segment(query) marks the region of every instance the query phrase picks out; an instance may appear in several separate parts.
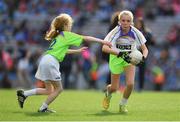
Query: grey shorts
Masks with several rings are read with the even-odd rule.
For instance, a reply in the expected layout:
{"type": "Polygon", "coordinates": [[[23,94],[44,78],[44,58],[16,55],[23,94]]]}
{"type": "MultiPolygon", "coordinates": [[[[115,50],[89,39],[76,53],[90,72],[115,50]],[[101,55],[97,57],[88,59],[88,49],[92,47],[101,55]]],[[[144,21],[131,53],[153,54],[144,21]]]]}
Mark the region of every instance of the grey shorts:
{"type": "Polygon", "coordinates": [[[61,81],[61,74],[59,70],[60,65],[59,64],[58,60],[54,57],[48,54],[45,55],[44,54],[40,60],[38,68],[36,73],[35,76],[38,80],[45,81],[45,82],[48,81],[61,81]]]}

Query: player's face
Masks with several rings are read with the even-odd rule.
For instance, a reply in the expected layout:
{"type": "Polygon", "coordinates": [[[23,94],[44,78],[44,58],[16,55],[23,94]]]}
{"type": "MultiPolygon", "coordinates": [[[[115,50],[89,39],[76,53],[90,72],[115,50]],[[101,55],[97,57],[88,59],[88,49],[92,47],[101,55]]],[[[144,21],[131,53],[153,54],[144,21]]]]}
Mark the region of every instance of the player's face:
{"type": "Polygon", "coordinates": [[[141,29],[142,27],[142,26],[141,22],[137,20],[135,24],[136,28],[141,29]]]}
{"type": "Polygon", "coordinates": [[[131,19],[129,15],[122,15],[120,19],[121,26],[123,30],[129,30],[130,28],[131,23],[131,19]]]}

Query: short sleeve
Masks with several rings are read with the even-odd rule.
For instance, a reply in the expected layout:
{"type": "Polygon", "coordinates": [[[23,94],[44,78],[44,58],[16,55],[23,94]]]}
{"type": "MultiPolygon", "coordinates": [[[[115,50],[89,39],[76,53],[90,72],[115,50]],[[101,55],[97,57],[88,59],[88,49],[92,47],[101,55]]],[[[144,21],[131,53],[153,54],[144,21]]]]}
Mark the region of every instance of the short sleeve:
{"type": "Polygon", "coordinates": [[[147,40],[146,40],[144,36],[138,29],[133,26],[131,26],[133,30],[136,34],[137,38],[138,42],[137,40],[138,45],[142,45],[146,43],[147,40]]]}
{"type": "Polygon", "coordinates": [[[64,31],[63,34],[66,40],[68,45],[79,46],[81,45],[79,44],[81,44],[83,40],[83,36],[75,33],[71,32],[64,31]]]}
{"type": "Polygon", "coordinates": [[[111,42],[112,41],[114,36],[117,32],[118,30],[119,32],[119,29],[117,25],[113,30],[110,31],[104,39],[106,41],[111,42]]]}

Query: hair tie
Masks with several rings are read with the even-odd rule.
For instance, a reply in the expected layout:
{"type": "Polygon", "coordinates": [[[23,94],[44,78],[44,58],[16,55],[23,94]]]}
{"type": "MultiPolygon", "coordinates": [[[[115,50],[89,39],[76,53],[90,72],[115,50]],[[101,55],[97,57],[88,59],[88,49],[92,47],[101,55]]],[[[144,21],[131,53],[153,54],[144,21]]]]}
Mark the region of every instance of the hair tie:
{"type": "Polygon", "coordinates": [[[60,32],[57,28],[56,31],[58,34],[60,32]]]}

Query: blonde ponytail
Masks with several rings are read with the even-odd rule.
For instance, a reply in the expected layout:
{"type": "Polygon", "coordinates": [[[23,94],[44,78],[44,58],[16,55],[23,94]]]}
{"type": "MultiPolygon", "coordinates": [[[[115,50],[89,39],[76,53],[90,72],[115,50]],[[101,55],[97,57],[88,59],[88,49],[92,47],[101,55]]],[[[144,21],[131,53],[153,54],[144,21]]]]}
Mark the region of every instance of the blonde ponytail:
{"type": "Polygon", "coordinates": [[[73,21],[71,17],[69,16],[71,15],[65,14],[60,14],[60,15],[53,19],[52,23],[51,24],[50,30],[46,33],[45,38],[45,39],[49,41],[56,37],[59,33],[59,32],[64,31],[71,31],[73,21]]]}

